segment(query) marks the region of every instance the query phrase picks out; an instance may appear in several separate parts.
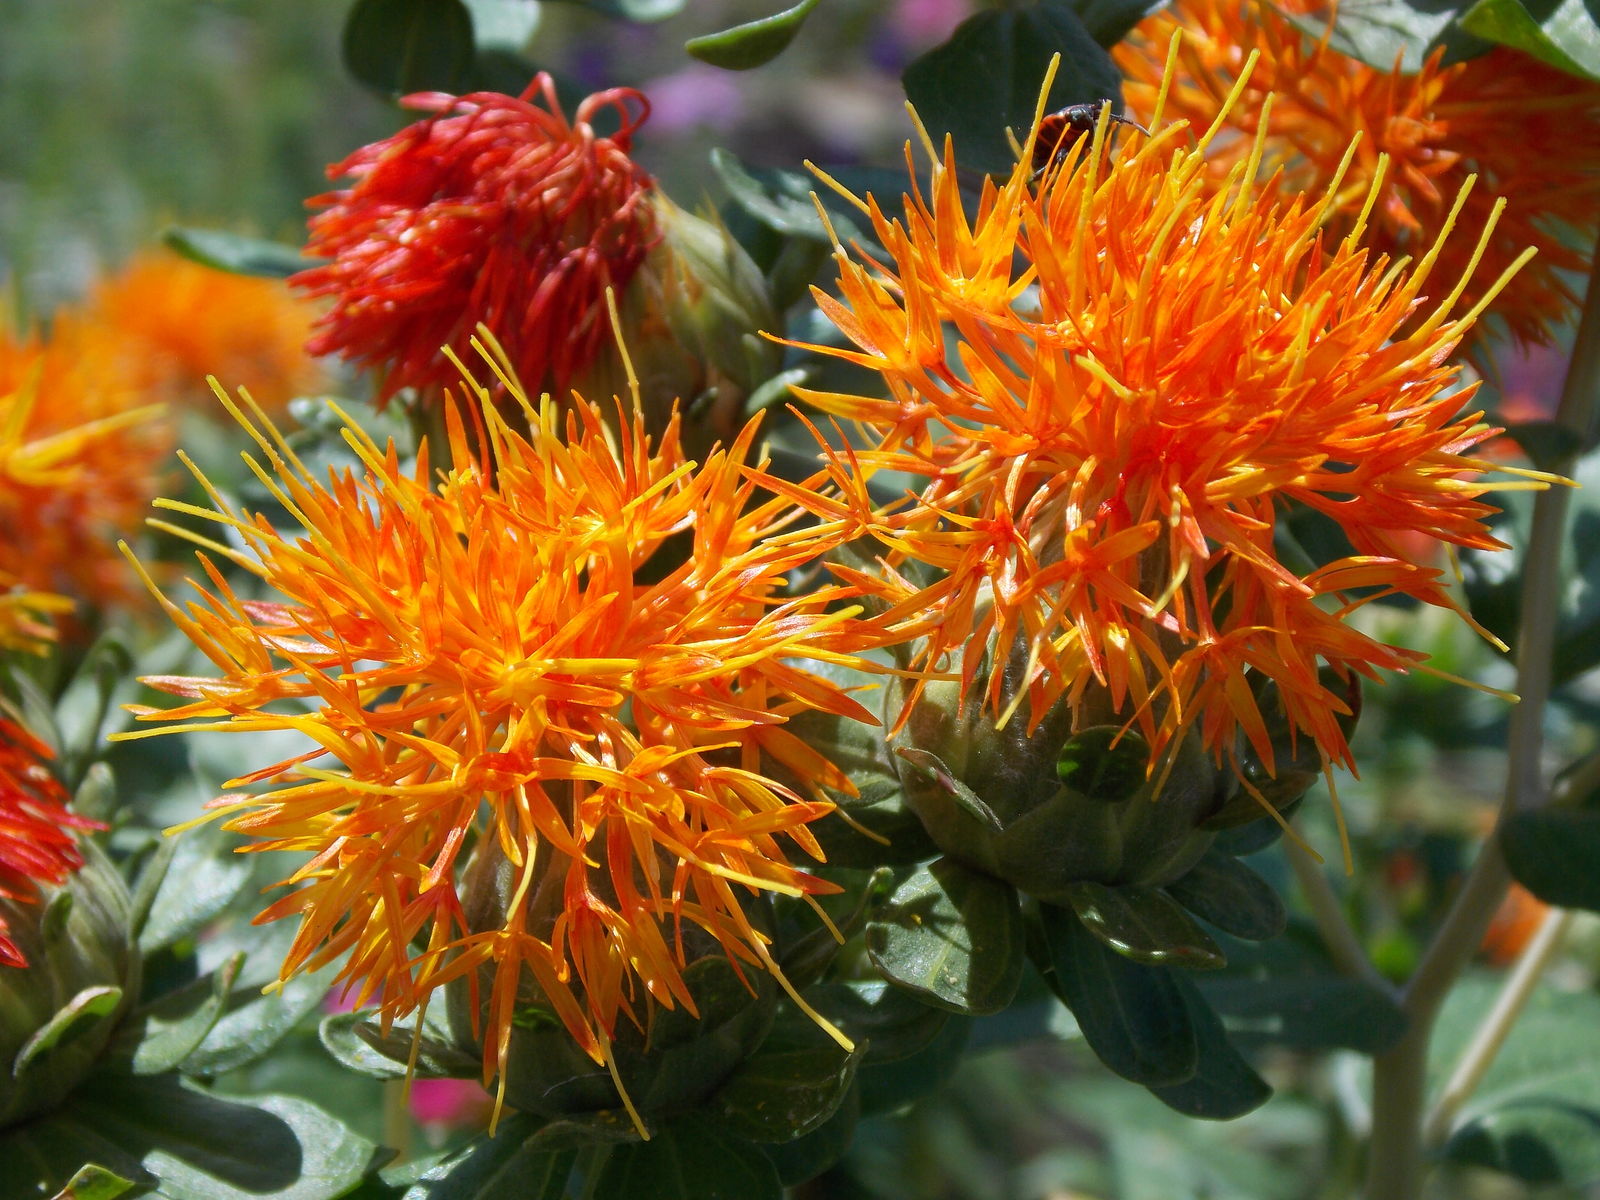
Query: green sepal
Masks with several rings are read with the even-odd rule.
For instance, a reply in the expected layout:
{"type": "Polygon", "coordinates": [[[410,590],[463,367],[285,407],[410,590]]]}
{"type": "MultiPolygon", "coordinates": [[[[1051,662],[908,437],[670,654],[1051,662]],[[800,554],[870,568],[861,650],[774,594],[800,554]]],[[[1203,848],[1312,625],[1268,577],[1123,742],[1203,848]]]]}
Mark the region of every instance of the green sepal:
{"type": "Polygon", "coordinates": [[[866,946],[873,963],[887,979],[949,1010],[970,1015],[998,1012],[1011,1002],[1020,982],[1024,958],[1023,925],[1016,892],[1011,886],[943,858],[912,873],[877,911],[867,925],[866,946]]]}
{"type": "Polygon", "coordinates": [[[917,771],[934,782],[948,794],[957,807],[994,833],[1004,833],[1004,827],[998,816],[977,794],[954,775],[938,756],[929,751],[911,747],[899,747],[895,752],[917,771]]]}
{"type": "Polygon", "coordinates": [[[472,16],[461,0],[357,0],[347,16],[342,35],[341,50],[345,68],[363,84],[379,92],[397,96],[420,91],[455,92],[473,64],[475,52],[472,16]]]}
{"type": "Polygon", "coordinates": [[[298,248],[281,243],[220,230],[173,227],[163,231],[162,242],[179,255],[205,266],[228,273],[265,278],[282,279],[316,265],[318,260],[306,258],[298,248]]]}
{"type": "Polygon", "coordinates": [[[860,1042],[848,1052],[808,1017],[795,1012],[787,1022],[783,1018],[760,1049],[737,1068],[707,1105],[727,1131],[758,1144],[787,1142],[815,1131],[834,1114],[850,1089],[866,1049],[860,1042]]]}
{"type": "Polygon", "coordinates": [[[1086,728],[1072,737],[1062,747],[1055,766],[1057,779],[1085,797],[1107,803],[1119,803],[1131,800],[1149,784],[1150,750],[1147,741],[1136,732],[1109,725],[1086,728]]]}
{"type": "Polygon", "coordinates": [[[672,1123],[647,1141],[614,1146],[597,1173],[590,1196],[594,1200],[781,1200],[782,1188],[774,1163],[755,1145],[731,1132],[717,1121],[694,1116],[672,1123]]]}
{"type": "Polygon", "coordinates": [[[1287,926],[1287,910],[1275,889],[1256,872],[1230,855],[1222,853],[1214,846],[1192,869],[1164,889],[1168,895],[1192,913],[1227,933],[1247,940],[1262,941],[1278,936],[1287,926]]]}
{"type": "Polygon", "coordinates": [[[217,970],[131,1011],[109,1043],[100,1069],[121,1070],[136,1075],[155,1075],[174,1069],[198,1048],[222,1015],[228,997],[245,959],[243,951],[225,960],[217,970]]]}
{"type": "Polygon", "coordinates": [[[1226,1120],[1242,1116],[1263,1104],[1272,1094],[1272,1090],[1231,1043],[1221,1021],[1189,979],[1175,974],[1173,980],[1186,1006],[1198,1049],[1198,1061],[1193,1077],[1175,1085],[1149,1087],[1152,1094],[1176,1111],[1195,1118],[1226,1120]]]}
{"type": "Polygon", "coordinates": [[[564,1195],[575,1155],[571,1150],[553,1151],[539,1147],[532,1141],[540,1131],[539,1119],[515,1112],[501,1121],[493,1137],[480,1136],[425,1172],[405,1194],[405,1200],[496,1200],[513,1195],[528,1200],[555,1200],[564,1195]]]}
{"type": "Polygon", "coordinates": [[[1111,1070],[1127,1079],[1149,1086],[1174,1086],[1192,1078],[1199,1064],[1199,1043],[1190,1009],[1171,969],[1140,964],[1113,951],[1069,910],[1041,903],[1039,913],[1047,962],[1039,964],[1046,980],[1072,1012],[1089,1046],[1111,1070]]]}
{"type": "Polygon", "coordinates": [[[692,56],[714,66],[730,70],[744,70],[763,65],[786,50],[819,0],[801,0],[798,4],[777,13],[714,33],[689,39],[685,44],[685,50],[692,56]]]}
{"type": "Polygon", "coordinates": [[[57,1009],[48,1022],[34,1032],[21,1046],[9,1070],[17,1082],[15,1086],[22,1090],[27,1087],[26,1077],[31,1068],[45,1056],[69,1047],[73,1042],[85,1039],[115,1017],[121,1005],[124,990],[114,986],[95,986],[82,989],[57,1009]]]}
{"type": "Polygon", "coordinates": [[[1196,969],[1215,969],[1226,965],[1226,958],[1214,939],[1177,903],[1160,889],[1130,885],[1114,886],[1086,881],[1068,885],[1065,891],[1071,907],[1085,928],[1112,950],[1134,961],[1153,966],[1175,966],[1196,969]]]}

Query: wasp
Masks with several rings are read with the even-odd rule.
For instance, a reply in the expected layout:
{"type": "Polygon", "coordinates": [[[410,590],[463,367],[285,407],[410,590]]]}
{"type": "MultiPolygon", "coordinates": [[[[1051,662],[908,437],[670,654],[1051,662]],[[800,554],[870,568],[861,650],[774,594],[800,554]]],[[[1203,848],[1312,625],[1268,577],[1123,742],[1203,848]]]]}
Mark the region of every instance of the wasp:
{"type": "MultiPolygon", "coordinates": [[[[1040,122],[1033,148],[1034,177],[1038,178],[1055,162],[1059,161],[1083,137],[1092,135],[1102,111],[1113,103],[1108,97],[1092,102],[1071,105],[1043,117],[1040,122]]],[[[1149,131],[1135,121],[1112,112],[1109,117],[1112,122],[1133,127],[1149,137],[1149,131]]]]}

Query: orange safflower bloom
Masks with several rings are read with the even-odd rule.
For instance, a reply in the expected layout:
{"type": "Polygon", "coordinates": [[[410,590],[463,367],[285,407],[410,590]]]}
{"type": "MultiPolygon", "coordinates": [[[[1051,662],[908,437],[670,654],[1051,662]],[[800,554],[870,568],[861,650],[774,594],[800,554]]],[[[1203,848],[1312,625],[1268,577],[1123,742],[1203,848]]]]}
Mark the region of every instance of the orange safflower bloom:
{"type": "Polygon", "coordinates": [[[208,542],[199,600],[167,611],[217,666],[216,677],[147,680],[190,702],[141,717],[182,723],[153,733],[195,728],[296,731],[310,744],[305,753],[242,773],[228,788],[267,784],[266,790],[218,798],[229,828],[258,839],[249,849],[309,853],[259,920],[299,919],[284,978],[348,954],[338,979],[393,1019],[422,1008],[446,981],[493,972],[484,1045],[485,1081],[504,1065],[513,1024],[530,986],[589,1055],[608,1066],[618,1019],[643,1023],[650,1005],[693,1005],[683,979],[685,935],[703,930],[734,962],[780,974],[741,897],[835,890],[789,860],[822,855],[806,824],[831,810],[822,788],[853,790],[841,772],[783,727],[788,716],[814,710],[873,720],[855,700],[804,663],[852,663],[874,634],[837,585],[798,598],[783,595],[784,576],[836,544],[841,532],[817,523],[797,528],[795,507],[772,497],[763,466],[746,464],[756,424],[698,467],[682,456],[676,420],[652,446],[637,415],[609,433],[596,406],[531,405],[505,372],[500,377],[532,432],[514,433],[483,389],[474,410],[492,448],[483,460],[451,407],[451,469],[436,478],[424,451],[412,471],[352,426],[345,435],[366,468],[316,481],[260,413],[240,417],[266,457],[252,468],[305,527],[291,537],[211,493],[214,512],[164,500],[162,506],[218,522],[243,549],[208,542]],[[468,921],[458,883],[472,845],[511,864],[516,897],[483,928],[468,921]],[[269,598],[250,599],[228,584],[210,554],[259,577],[269,598]],[[810,788],[802,797],[763,773],[768,756],[810,788]]]}
{"type": "Polygon", "coordinates": [[[0,530],[0,591],[10,595],[8,622],[20,638],[40,636],[39,612],[67,607],[59,595],[39,601],[44,594],[64,594],[96,605],[131,599],[138,590],[116,550],[116,539],[137,529],[159,487],[161,469],[171,451],[174,433],[157,406],[144,405],[121,373],[124,348],[117,333],[63,313],[54,320],[50,337],[0,338],[0,530]]]}
{"type": "MultiPolygon", "coordinates": [[[[68,812],[66,791],[44,764],[51,756],[48,748],[19,724],[0,713],[0,900],[36,902],[39,884],[60,884],[84,862],[71,831],[104,829],[105,825],[68,812]]],[[[17,945],[8,937],[4,909],[0,905],[0,967],[23,967],[28,965],[17,945]]]]}
{"type": "Polygon", "coordinates": [[[645,200],[653,181],[627,156],[632,136],[649,113],[642,94],[622,87],[585,98],[570,122],[560,107],[552,79],[542,72],[519,98],[493,93],[412,95],[402,103],[432,115],[328,168],[330,177],[351,176],[352,186],[314,198],[307,253],[330,261],[291,277],[291,285],[333,301],[308,348],[315,354],[337,353],[377,371],[380,404],[404,387],[435,396],[458,379],[443,346],[466,358],[480,321],[507,347],[519,377],[531,390],[563,393],[575,375],[591,362],[610,337],[604,299],[607,287],[622,291],[657,237],[656,221],[645,200]],[[617,113],[621,128],[610,136],[598,136],[590,122],[607,108],[617,113]]]}
{"type": "Polygon", "coordinates": [[[322,373],[303,347],[311,332],[314,308],[291,295],[280,281],[242,276],[202,266],[172,254],[146,254],[96,283],[85,305],[85,318],[127,339],[124,360],[127,376],[148,398],[178,401],[202,395],[209,404],[208,375],[240,381],[270,411],[317,387],[322,373]]]}
{"type": "Polygon", "coordinates": [[[881,539],[884,569],[849,574],[896,605],[887,619],[938,614],[921,661],[936,668],[949,656],[1002,721],[1026,703],[1035,723],[1060,700],[1093,724],[1116,712],[1160,750],[1192,728],[1219,759],[1234,756],[1239,733],[1270,768],[1274,754],[1251,680],[1275,680],[1294,729],[1313,739],[1328,763],[1352,765],[1338,717],[1348,712],[1347,689],[1318,678],[1324,663],[1346,678],[1415,667],[1424,655],[1376,640],[1348,621],[1372,597],[1398,594],[1454,609],[1442,572],[1406,557],[1410,533],[1459,546],[1494,547],[1480,473],[1499,468],[1469,452],[1493,432],[1461,409],[1455,369],[1443,364],[1473,316],[1451,317],[1457,293],[1419,314],[1423,294],[1448,292],[1436,269],[1437,245],[1417,265],[1391,264],[1352,237],[1333,243],[1323,231],[1342,184],[1316,199],[1260,193],[1242,163],[1220,191],[1210,179],[1206,148],[1179,124],[1155,133],[1084,138],[1035,182],[1031,141],[1008,180],[987,182],[975,213],[966,212],[949,145],[894,220],[870,196],[863,204],[888,257],[865,265],[838,251],[840,301],[818,292],[818,304],[859,349],[813,348],[882,373],[889,398],[801,390],[802,399],[859,427],[854,449],[835,453],[838,513],[881,539]],[[1311,571],[1282,560],[1274,537],[1289,505],[1306,506],[1338,523],[1353,551],[1311,571]],[[906,503],[875,509],[855,477],[893,471],[912,477],[906,503]],[[1008,695],[1005,669],[980,673],[1015,647],[1022,684],[1008,695]]]}
{"type": "MultiPolygon", "coordinates": [[[[1360,219],[1381,155],[1390,159],[1363,241],[1373,253],[1419,256],[1429,248],[1468,176],[1480,178],[1460,217],[1466,228],[1484,229],[1496,196],[1507,197],[1507,209],[1484,249],[1479,278],[1463,293],[1468,304],[1530,245],[1539,249],[1535,260],[1510,281],[1490,308],[1517,343],[1544,343],[1577,309],[1565,272],[1589,273],[1600,197],[1600,141],[1577,132],[1600,123],[1600,84],[1561,72],[1509,47],[1445,67],[1437,50],[1415,74],[1372,68],[1296,27],[1295,15],[1325,16],[1327,7],[1311,0],[1277,4],[1254,0],[1182,0],[1148,19],[1113,54],[1128,78],[1125,93],[1130,111],[1142,119],[1153,113],[1173,31],[1182,28],[1183,42],[1163,112],[1205,128],[1218,118],[1252,51],[1261,55],[1239,101],[1226,110],[1226,134],[1214,141],[1212,170],[1221,176],[1250,153],[1258,130],[1264,128],[1266,165],[1282,168],[1285,193],[1325,191],[1357,132],[1362,138],[1327,218],[1330,237],[1344,238],[1360,219]]],[[[1451,281],[1466,276],[1470,243],[1445,248],[1438,269],[1451,281]]]]}

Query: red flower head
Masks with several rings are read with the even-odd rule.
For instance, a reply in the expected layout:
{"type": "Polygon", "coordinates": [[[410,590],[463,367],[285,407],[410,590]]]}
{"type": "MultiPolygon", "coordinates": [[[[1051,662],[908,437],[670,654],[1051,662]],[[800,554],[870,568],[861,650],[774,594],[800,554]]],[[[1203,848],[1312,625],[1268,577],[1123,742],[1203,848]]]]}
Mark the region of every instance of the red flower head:
{"type": "Polygon", "coordinates": [[[533,390],[563,391],[611,336],[603,305],[606,288],[624,288],[657,237],[656,220],[645,200],[653,180],[627,156],[632,135],[649,113],[644,96],[624,87],[596,93],[580,103],[571,122],[561,110],[551,78],[542,72],[519,98],[486,91],[462,96],[426,92],[405,98],[406,106],[434,114],[328,168],[331,177],[350,176],[353,185],[309,201],[324,210],[310,219],[308,253],[330,260],[291,278],[292,285],[334,301],[307,348],[314,354],[335,353],[378,370],[380,402],[406,386],[436,394],[460,376],[440,347],[449,347],[465,360],[476,324],[485,323],[507,349],[523,381],[533,390]],[[621,118],[618,133],[600,137],[589,122],[608,107],[621,118]]]}
{"type": "MultiPolygon", "coordinates": [[[[71,831],[103,828],[101,824],[67,812],[65,790],[43,764],[50,750],[16,723],[0,715],[0,901],[35,901],[39,884],[60,884],[84,862],[71,831]]],[[[0,903],[0,966],[23,967],[28,965],[17,945],[8,937],[4,903],[0,903]]]]}

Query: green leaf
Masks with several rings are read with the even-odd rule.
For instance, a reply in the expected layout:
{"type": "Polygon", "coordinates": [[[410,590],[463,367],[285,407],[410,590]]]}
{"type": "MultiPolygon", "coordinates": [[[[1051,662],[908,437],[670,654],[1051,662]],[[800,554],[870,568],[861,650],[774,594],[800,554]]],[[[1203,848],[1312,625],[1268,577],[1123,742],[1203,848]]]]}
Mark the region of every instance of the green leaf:
{"type": "MultiPolygon", "coordinates": [[[[1563,992],[1547,985],[1536,990],[1480,1084],[1460,1111],[1442,1152],[1447,1160],[1493,1167],[1528,1183],[1558,1183],[1581,1188],[1600,1181],[1600,1074],[1593,1066],[1600,1058],[1600,998],[1592,993],[1563,992]]],[[[1490,976],[1469,976],[1452,992],[1441,1015],[1430,1064],[1430,1083],[1437,1090],[1492,1005],[1501,980],[1490,976]]]]}
{"type": "Polygon", "coordinates": [[[1165,7],[1164,0],[1074,0],[1072,6],[1081,23],[1097,43],[1108,50],[1124,39],[1138,22],[1165,7]]]}
{"type": "Polygon", "coordinates": [[[1180,906],[1159,890],[1132,885],[1114,886],[1087,881],[1069,884],[1066,889],[1072,908],[1086,929],[1117,953],[1146,965],[1214,969],[1225,965],[1226,959],[1217,944],[1180,906]]]}
{"type": "Polygon", "coordinates": [[[938,756],[928,751],[912,747],[899,747],[896,753],[918,771],[930,779],[949,796],[956,805],[993,833],[1002,833],[1005,829],[999,818],[983,800],[951,771],[938,756]]]}
{"type": "Polygon", "coordinates": [[[169,1074],[149,1077],[104,1075],[46,1116],[0,1133],[0,1159],[11,1172],[15,1163],[20,1184],[48,1194],[66,1183],[87,1160],[127,1178],[154,1182],[164,1200],[319,1200],[343,1194],[361,1181],[374,1161],[377,1147],[310,1102],[281,1095],[222,1100],[169,1074]]]}
{"type": "Polygon", "coordinates": [[[8,1073],[20,1080],[34,1061],[43,1061],[46,1055],[79,1039],[87,1037],[115,1015],[121,1003],[123,990],[114,986],[96,986],[81,990],[59,1008],[45,1025],[36,1030],[18,1050],[14,1062],[7,1067],[8,1073]]]}
{"type": "Polygon", "coordinates": [[[473,24],[469,10],[458,0],[357,0],[346,19],[342,39],[342,55],[345,66],[359,82],[384,94],[398,95],[422,91],[455,92],[473,63],[475,52],[473,24]]]}
{"type": "Polygon", "coordinates": [[[1015,160],[1005,134],[1008,128],[1026,131],[1031,125],[1048,64],[1055,53],[1063,59],[1045,103],[1046,112],[1071,105],[1121,97],[1121,74],[1068,4],[1042,3],[1022,8],[981,12],[962,23],[946,42],[916,59],[906,68],[902,80],[908,97],[937,143],[947,134],[953,136],[958,163],[995,174],[1009,171],[1015,160]]]}
{"type": "Polygon", "coordinates": [[[147,877],[155,882],[139,932],[140,951],[147,955],[196,935],[250,886],[251,864],[232,849],[239,841],[211,825],[163,841],[139,882],[139,898],[146,896],[147,877]]]}
{"type": "Polygon", "coordinates": [[[881,1064],[909,1057],[923,1050],[934,1041],[951,1017],[949,1010],[922,1003],[903,989],[880,980],[852,981],[819,984],[807,992],[807,1000],[821,1014],[866,1048],[863,1064],[881,1064]]]}
{"type": "Polygon", "coordinates": [[[692,56],[717,67],[732,70],[743,70],[760,66],[779,55],[791,42],[819,0],[802,0],[798,4],[773,15],[735,26],[716,33],[693,38],[686,42],[685,49],[692,56]]]}
{"type": "Polygon", "coordinates": [[[1505,422],[1505,434],[1538,469],[1558,473],[1564,470],[1582,450],[1582,438],[1575,430],[1552,420],[1505,422]]]}
{"type": "Polygon", "coordinates": [[[181,1069],[187,1074],[212,1077],[243,1067],[264,1057],[306,1017],[319,1009],[339,968],[335,963],[314,972],[299,975],[266,992],[255,986],[236,990],[229,998],[228,1007],[197,1049],[182,1062],[181,1069]]]}
{"type": "MultiPolygon", "coordinates": [[[[819,216],[813,194],[821,201],[838,236],[846,244],[853,242],[875,243],[860,213],[828,185],[812,175],[779,169],[748,167],[728,150],[717,148],[710,153],[712,167],[734,204],[763,224],[784,236],[804,238],[826,246],[831,245],[826,226],[819,216]]],[[[884,194],[901,195],[906,188],[905,174],[889,170],[836,172],[829,170],[830,175],[858,195],[863,184],[884,194]]]]}
{"type": "Polygon", "coordinates": [[[1391,997],[1372,985],[1354,979],[1327,975],[1300,978],[1258,977],[1228,979],[1212,976],[1196,981],[1203,995],[1226,1019],[1231,1032],[1242,1041],[1260,1041],[1306,1052],[1343,1048],[1370,1055],[1381,1053],[1394,1044],[1406,1028],[1406,1016],[1391,997]]]}
{"type": "Polygon", "coordinates": [[[106,1067],[139,1075],[156,1075],[173,1069],[200,1045],[222,1014],[226,1000],[245,958],[241,952],[225,962],[218,970],[131,1012],[120,1026],[106,1051],[106,1067]]]}
{"type": "Polygon", "coordinates": [[[782,1188],[774,1165],[759,1148],[727,1131],[721,1124],[701,1118],[687,1118],[665,1128],[650,1140],[614,1147],[599,1170],[592,1194],[594,1200],[780,1200],[782,1188]]]}
{"type": "Polygon", "coordinates": [[[1070,911],[1042,903],[1039,910],[1048,962],[1042,965],[1048,982],[1070,1008],[1088,1044],[1110,1069],[1127,1079],[1150,1086],[1169,1086],[1185,1082],[1195,1074],[1199,1060],[1198,1038],[1189,1006],[1169,969],[1141,964],[1114,952],[1070,911]]]}
{"type": "Polygon", "coordinates": [[[609,17],[641,23],[659,22],[676,15],[684,9],[686,0],[565,0],[594,10],[609,17]]]}
{"type": "Polygon", "coordinates": [[[540,1131],[538,1119],[519,1112],[502,1121],[493,1137],[480,1136],[424,1174],[405,1194],[405,1200],[499,1200],[503,1197],[525,1197],[529,1200],[555,1200],[564,1195],[575,1154],[571,1151],[549,1151],[533,1145],[529,1140],[540,1131]]]}
{"type": "Polygon", "coordinates": [[[1009,1004],[1020,982],[1024,957],[1022,920],[1015,890],[1008,885],[941,858],[928,867],[914,872],[878,910],[867,926],[866,945],[874,964],[886,978],[951,1011],[972,1014],[996,1012],[1009,1004]]]}
{"type": "Polygon", "coordinates": [[[849,1148],[860,1116],[861,1104],[859,1088],[852,1087],[846,1092],[843,1102],[823,1124],[799,1138],[788,1142],[762,1145],[761,1149],[776,1167],[781,1184],[786,1188],[794,1188],[833,1166],[849,1148]]]}
{"type": "Polygon", "coordinates": [[[857,1075],[861,1112],[865,1114],[890,1112],[932,1093],[949,1081],[961,1064],[973,1023],[971,1017],[950,1016],[934,1038],[914,1054],[883,1064],[862,1066],[857,1075]]]}
{"type": "Polygon", "coordinates": [[[1282,934],[1287,924],[1287,912],[1275,889],[1257,873],[1233,857],[1212,848],[1188,873],[1166,887],[1167,894],[1190,911],[1223,931],[1248,940],[1261,941],[1282,934]]]}
{"type": "Polygon", "coordinates": [[[315,261],[303,257],[297,248],[273,241],[217,230],[175,227],[162,233],[162,241],[175,252],[203,265],[230,273],[269,278],[284,278],[315,265],[315,261]]]}
{"type": "Polygon", "coordinates": [[[51,1200],[114,1200],[141,1185],[96,1164],[88,1164],[81,1168],[51,1200]]]}
{"type": "Polygon", "coordinates": [[[1552,905],[1600,912],[1600,811],[1561,809],[1515,813],[1502,823],[1499,835],[1506,861],[1514,877],[1536,896],[1552,905]]]}
{"type": "Polygon", "coordinates": [[[1567,73],[1600,81],[1600,15],[1584,0],[1536,0],[1530,5],[1517,0],[1477,0],[1461,18],[1461,28],[1489,41],[1511,46],[1567,73]]]}
{"type": "MultiPolygon", "coordinates": [[[[386,1035],[375,1021],[371,1009],[328,1015],[319,1024],[319,1037],[325,1049],[344,1066],[361,1074],[382,1079],[405,1077],[413,1039],[412,1026],[394,1024],[386,1035]]],[[[471,1078],[481,1073],[481,1063],[476,1057],[453,1048],[439,1038],[429,1037],[427,1025],[419,1045],[415,1073],[417,1078],[471,1078]]]]}
{"type": "Polygon", "coordinates": [[[711,1107],[726,1130],[755,1143],[784,1143],[815,1131],[834,1114],[849,1090],[865,1053],[863,1045],[847,1052],[813,1022],[805,1019],[806,1044],[786,1044],[774,1049],[766,1046],[744,1062],[712,1098],[711,1107]]]}
{"type": "Polygon", "coordinates": [[[1260,1106],[1272,1095],[1272,1090],[1231,1044],[1220,1020],[1189,979],[1176,975],[1172,978],[1185,1002],[1198,1047],[1198,1062],[1192,1078],[1177,1085],[1150,1087],[1152,1094],[1176,1111],[1192,1117],[1217,1120],[1234,1119],[1260,1106]]]}
{"type": "Polygon", "coordinates": [[[1341,0],[1331,34],[1325,14],[1290,15],[1290,20],[1310,38],[1319,39],[1326,34],[1333,49],[1383,72],[1393,70],[1398,56],[1402,72],[1416,74],[1435,47],[1461,41],[1459,32],[1450,35],[1461,6],[1458,0],[1341,0]]]}

